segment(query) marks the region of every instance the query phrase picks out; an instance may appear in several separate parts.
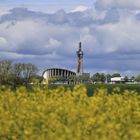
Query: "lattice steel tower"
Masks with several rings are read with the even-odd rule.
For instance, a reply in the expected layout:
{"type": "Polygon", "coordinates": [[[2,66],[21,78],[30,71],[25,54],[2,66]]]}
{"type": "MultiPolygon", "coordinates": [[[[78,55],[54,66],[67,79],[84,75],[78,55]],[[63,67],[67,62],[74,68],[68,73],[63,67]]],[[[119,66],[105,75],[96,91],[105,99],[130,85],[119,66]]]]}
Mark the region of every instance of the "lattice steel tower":
{"type": "Polygon", "coordinates": [[[77,74],[82,75],[83,73],[83,56],[84,54],[82,50],[82,44],[83,43],[79,42],[79,50],[75,53],[77,53],[77,74]]]}

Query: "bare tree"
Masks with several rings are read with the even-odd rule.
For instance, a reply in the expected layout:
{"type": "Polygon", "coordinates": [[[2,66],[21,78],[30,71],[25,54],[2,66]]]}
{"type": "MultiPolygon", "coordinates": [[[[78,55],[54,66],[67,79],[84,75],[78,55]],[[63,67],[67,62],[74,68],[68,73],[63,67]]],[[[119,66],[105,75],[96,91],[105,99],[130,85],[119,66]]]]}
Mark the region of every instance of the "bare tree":
{"type": "Polygon", "coordinates": [[[9,84],[11,80],[12,70],[13,65],[11,61],[0,61],[0,84],[9,84]]]}
{"type": "Polygon", "coordinates": [[[31,81],[34,76],[36,76],[37,71],[37,67],[34,65],[30,63],[29,64],[25,64],[17,63],[15,64],[10,61],[0,61],[0,84],[3,85],[7,85],[14,86],[15,89],[17,86],[18,85],[25,85],[27,86],[31,81]]]}
{"type": "Polygon", "coordinates": [[[23,69],[23,64],[19,63],[13,65],[12,75],[13,85],[15,90],[18,85],[22,85],[23,83],[22,75],[23,69]]]}
{"type": "Polygon", "coordinates": [[[23,69],[22,73],[22,77],[24,80],[26,87],[27,85],[27,84],[31,82],[32,79],[36,74],[38,70],[36,66],[30,63],[26,64],[22,64],[23,69]]]}

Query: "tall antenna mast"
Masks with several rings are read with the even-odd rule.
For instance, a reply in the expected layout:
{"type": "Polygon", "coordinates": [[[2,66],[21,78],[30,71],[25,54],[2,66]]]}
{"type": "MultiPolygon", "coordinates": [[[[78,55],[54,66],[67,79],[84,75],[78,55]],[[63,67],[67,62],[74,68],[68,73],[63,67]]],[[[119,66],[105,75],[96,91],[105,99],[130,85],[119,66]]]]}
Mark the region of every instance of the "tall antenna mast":
{"type": "Polygon", "coordinates": [[[82,75],[83,73],[83,56],[84,54],[82,50],[82,44],[83,43],[79,42],[79,50],[77,52],[77,73],[78,75],[82,75]]]}

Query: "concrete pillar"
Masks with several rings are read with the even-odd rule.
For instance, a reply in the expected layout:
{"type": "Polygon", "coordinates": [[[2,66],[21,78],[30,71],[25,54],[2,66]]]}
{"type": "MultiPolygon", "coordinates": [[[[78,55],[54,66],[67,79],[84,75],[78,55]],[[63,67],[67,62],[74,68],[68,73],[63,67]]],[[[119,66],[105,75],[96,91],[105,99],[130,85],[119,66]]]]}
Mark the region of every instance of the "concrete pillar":
{"type": "Polygon", "coordinates": [[[54,72],[53,74],[54,70],[53,68],[52,71],[52,76],[54,76],[54,72]]]}
{"type": "Polygon", "coordinates": [[[58,76],[60,76],[60,69],[58,69],[58,76]]]}
{"type": "Polygon", "coordinates": [[[47,76],[46,79],[49,79],[49,72],[47,70],[46,74],[47,72],[47,76]]]}
{"type": "Polygon", "coordinates": [[[61,70],[59,68],[58,73],[58,75],[61,76],[61,70]]]}
{"type": "Polygon", "coordinates": [[[53,76],[55,76],[55,69],[53,69],[53,76]]]}
{"type": "Polygon", "coordinates": [[[49,71],[49,77],[51,77],[51,68],[49,71]]]}
{"type": "Polygon", "coordinates": [[[55,69],[55,77],[57,74],[57,69],[55,69]]]}
{"type": "Polygon", "coordinates": [[[48,76],[50,79],[50,71],[48,69],[48,76]]]}
{"type": "Polygon", "coordinates": [[[56,77],[58,74],[58,69],[56,69],[56,77]]]}
{"type": "Polygon", "coordinates": [[[52,72],[52,68],[51,71],[51,78],[53,76],[52,72]]]}
{"type": "Polygon", "coordinates": [[[56,69],[56,74],[58,77],[58,69],[56,69]]]}
{"type": "Polygon", "coordinates": [[[65,75],[64,74],[64,70],[62,72],[63,74],[63,78],[65,75]]]}
{"type": "Polygon", "coordinates": [[[51,69],[51,77],[53,77],[53,69],[51,69]]]}
{"type": "Polygon", "coordinates": [[[55,70],[55,77],[56,75],[56,68],[55,70]]]}
{"type": "Polygon", "coordinates": [[[62,71],[61,73],[62,70],[60,68],[60,76],[62,76],[62,71]]]}
{"type": "Polygon", "coordinates": [[[61,76],[64,77],[63,72],[63,70],[61,70],[61,76]]]}
{"type": "Polygon", "coordinates": [[[48,71],[44,72],[46,73],[46,80],[48,77],[48,71]]]}
{"type": "Polygon", "coordinates": [[[52,76],[54,76],[54,69],[52,69],[52,76]]]}
{"type": "Polygon", "coordinates": [[[58,77],[58,69],[56,69],[56,74],[58,77]]]}
{"type": "Polygon", "coordinates": [[[52,76],[52,68],[51,70],[50,74],[51,72],[51,78],[52,76]]]}
{"type": "Polygon", "coordinates": [[[64,70],[64,75],[66,78],[66,70],[64,70]]]}
{"type": "Polygon", "coordinates": [[[55,69],[53,69],[53,76],[55,76],[55,69]]]}
{"type": "Polygon", "coordinates": [[[57,69],[57,74],[59,77],[59,69],[57,69]]]}

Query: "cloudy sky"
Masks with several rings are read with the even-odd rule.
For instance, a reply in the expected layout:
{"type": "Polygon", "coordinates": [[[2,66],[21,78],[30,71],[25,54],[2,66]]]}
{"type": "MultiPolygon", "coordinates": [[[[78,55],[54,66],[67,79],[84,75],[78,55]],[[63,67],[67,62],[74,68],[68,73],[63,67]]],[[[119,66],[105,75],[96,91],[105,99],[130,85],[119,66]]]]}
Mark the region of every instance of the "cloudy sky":
{"type": "Polygon", "coordinates": [[[15,0],[0,0],[0,60],[11,60],[14,62],[18,62],[33,63],[37,65],[41,73],[44,70],[50,67],[60,67],[70,69],[76,71],[76,51],[78,48],[78,43],[81,39],[83,45],[84,55],[84,71],[93,73],[98,72],[112,73],[117,72],[121,73],[123,75],[134,75],[140,73],[140,67],[139,63],[140,57],[140,1],[138,0],[64,0],[38,0],[15,0]]]}

